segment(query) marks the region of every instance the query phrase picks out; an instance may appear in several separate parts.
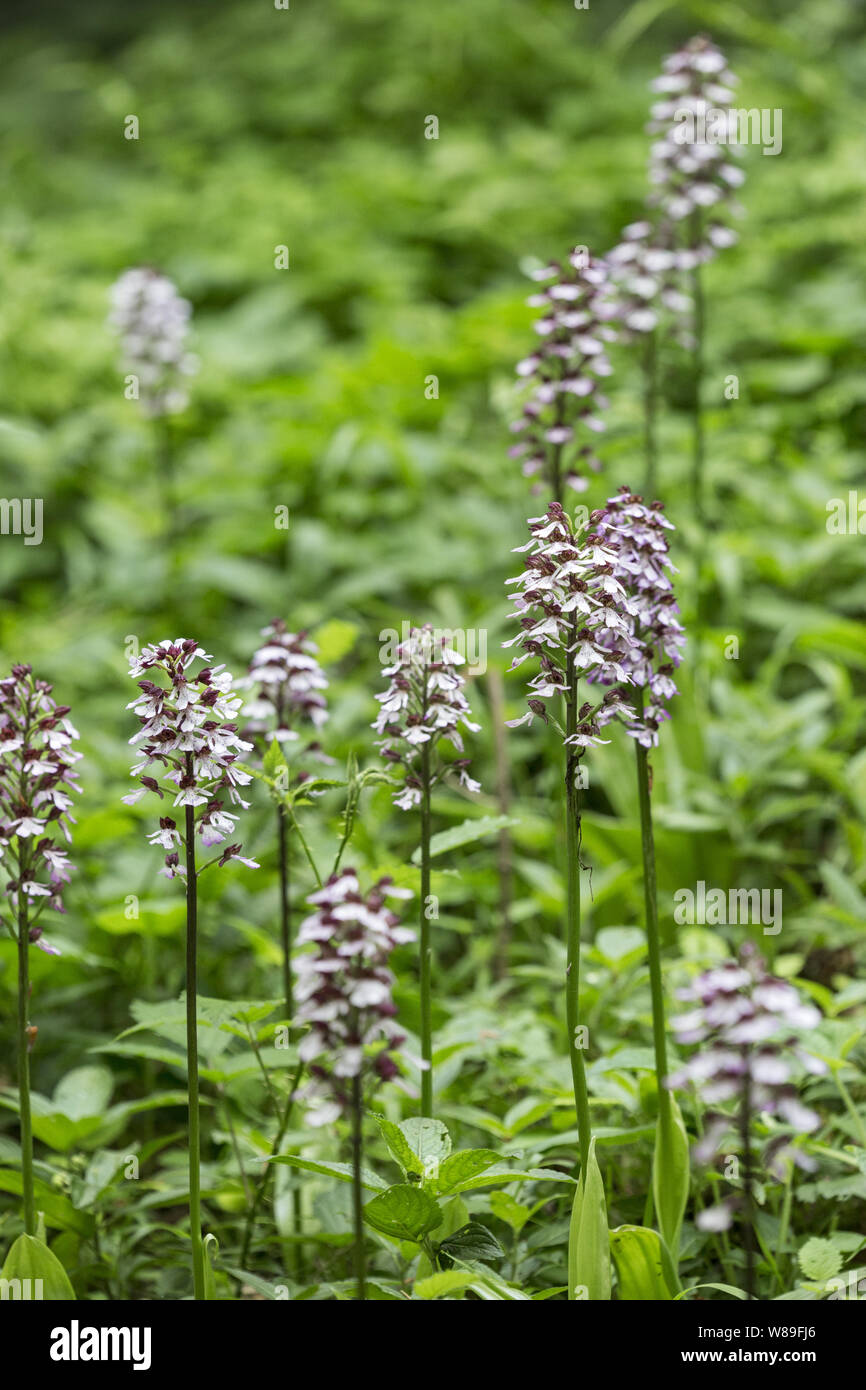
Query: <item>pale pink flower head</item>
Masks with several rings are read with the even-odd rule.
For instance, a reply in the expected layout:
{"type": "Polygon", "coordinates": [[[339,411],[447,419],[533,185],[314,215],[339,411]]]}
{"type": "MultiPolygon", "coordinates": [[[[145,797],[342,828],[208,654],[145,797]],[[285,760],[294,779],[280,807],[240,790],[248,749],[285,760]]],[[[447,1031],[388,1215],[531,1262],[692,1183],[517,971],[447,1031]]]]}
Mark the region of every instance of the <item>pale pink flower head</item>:
{"type": "Polygon", "coordinates": [[[261,630],[265,641],[254,653],[247,676],[235,681],[236,689],[253,692],[243,705],[246,732],[268,738],[274,737],[280,744],[299,739],[299,727],[310,726],[316,731],[329,719],[325,692],[328,682],[318,662],[316,645],[305,632],[291,633],[282,619],[276,619],[261,630]]]}
{"type": "Polygon", "coordinates": [[[111,309],[107,323],[120,337],[124,370],[137,377],[142,411],[150,417],[159,417],[182,410],[188,402],[184,379],[197,371],[197,362],[186,346],[191,314],[191,304],[180,296],[171,280],[150,267],[141,267],[125,271],[111,289],[111,309]]]}
{"type": "Polygon", "coordinates": [[[457,772],[460,786],[472,792],[480,791],[480,784],[469,776],[461,730],[479,731],[480,726],[472,721],[470,706],[464,694],[465,680],[459,670],[465,659],[450,643],[450,634],[436,631],[429,624],[410,630],[408,638],[397,646],[393,662],[383,669],[382,676],[389,682],[387,690],[376,696],[382,707],[373,727],[382,737],[378,744],[383,758],[393,769],[403,769],[404,783],[394,798],[394,804],[405,811],[421,804],[422,784],[419,767],[422,749],[426,747],[435,754],[439,740],[447,740],[461,756],[450,763],[431,759],[430,778],[431,787],[449,772],[457,772]]]}
{"type": "Polygon", "coordinates": [[[44,940],[39,920],[46,909],[63,912],[62,892],[73,868],[65,844],[57,841],[58,832],[68,844],[71,839],[73,795],[80,791],[75,765],[83,755],[73,747],[80,736],[69,719],[70,708],[54,703],[51,684],[34,677],[30,665],[18,663],[0,683],[0,857],[5,858],[8,877],[5,890],[16,913],[22,896],[26,899],[30,941],[49,954],[59,953],[44,940]]]}
{"type": "MultiPolygon", "coordinates": [[[[129,742],[140,745],[140,757],[131,771],[140,786],[122,799],[132,805],[150,792],[170,802],[182,821],[187,807],[193,808],[195,832],[207,847],[222,843],[232,835],[238,815],[224,809],[227,804],[247,809],[239,789],[249,784],[251,777],[238,763],[239,756],[253,747],[240,737],[236,723],[242,698],[232,692],[232,677],[223,665],[212,666],[212,660],[194,640],[177,638],[143,648],[141,656],[132,661],[129,673],[133,678],[153,673],[138,681],[142,694],[127,706],[137,714],[141,727],[129,742]]],[[[186,875],[177,847],[182,837],[174,817],[166,814],[150,839],[167,850],[164,872],[170,877],[186,875]]],[[[258,865],[241,857],[241,844],[229,844],[218,861],[222,864],[236,858],[254,868],[258,865]]]]}
{"type": "Polygon", "coordinates": [[[395,1022],[396,1008],[392,997],[394,978],[388,963],[393,948],[415,940],[414,932],[402,926],[399,916],[388,906],[389,901],[413,896],[383,877],[365,894],[353,869],[343,869],[306,898],[313,911],[300,925],[297,940],[300,950],[295,963],[297,978],[297,1022],[311,1029],[300,1043],[299,1057],[308,1067],[312,1081],[303,1093],[311,1105],[309,1122],[320,1126],[334,1121],[351,1102],[352,1082],[360,1076],[367,1087],[394,1078],[398,1070],[391,1054],[405,1041],[395,1022]]]}

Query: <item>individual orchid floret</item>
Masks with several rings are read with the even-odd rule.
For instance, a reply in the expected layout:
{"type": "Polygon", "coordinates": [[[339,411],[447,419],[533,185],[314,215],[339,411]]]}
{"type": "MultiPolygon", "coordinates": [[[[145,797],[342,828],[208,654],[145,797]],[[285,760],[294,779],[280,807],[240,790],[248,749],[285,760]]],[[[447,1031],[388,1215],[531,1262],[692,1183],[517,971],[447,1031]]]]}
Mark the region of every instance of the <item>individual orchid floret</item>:
{"type": "MultiPolygon", "coordinates": [[[[232,677],[223,665],[213,667],[211,658],[191,639],[174,639],[146,647],[130,665],[130,677],[146,676],[138,682],[142,694],[127,706],[135,711],[142,727],[129,743],[140,744],[140,759],[131,770],[140,787],[122,799],[132,805],[150,791],[162,800],[168,795],[183,817],[191,810],[195,832],[207,847],[221,843],[233,834],[237,816],[224,810],[225,802],[247,809],[239,789],[249,783],[252,777],[238,765],[238,756],[253,747],[239,736],[236,723],[242,698],[231,692],[232,677]],[[192,667],[200,661],[205,663],[194,675],[192,667]],[[159,682],[146,672],[162,678],[159,682]]],[[[168,877],[185,876],[186,870],[177,853],[183,835],[171,814],[164,815],[150,840],[166,849],[165,872],[168,877]]],[[[221,853],[220,865],[236,858],[250,867],[259,867],[254,861],[243,858],[240,844],[231,844],[221,853]]]]}
{"type": "MultiPolygon", "coordinates": [[[[677,572],[669,556],[666,532],[675,529],[665,515],[661,501],[648,505],[625,486],[606,505],[597,522],[598,537],[611,554],[612,572],[627,594],[627,618],[630,640],[621,654],[629,684],[642,692],[640,705],[632,704],[624,721],[630,735],[647,748],[658,745],[658,731],[663,721],[670,718],[666,702],[678,693],[672,674],[681,662],[685,636],[680,620],[670,575],[677,572]]],[[[618,637],[603,633],[602,645],[622,647],[618,637]]],[[[603,673],[593,674],[592,678],[610,682],[603,673]]]]}
{"type": "Polygon", "coordinates": [[[276,738],[279,744],[299,739],[298,725],[310,724],[317,730],[327,721],[328,713],[324,692],[328,687],[328,682],[316,658],[317,648],[305,632],[291,633],[282,619],[276,619],[260,631],[265,641],[254,653],[248,675],[236,681],[236,689],[254,691],[253,697],[244,703],[242,712],[246,722],[245,733],[276,738]]]}
{"type": "Polygon", "coordinates": [[[605,429],[601,413],[609,403],[600,388],[600,380],[612,372],[605,348],[617,336],[612,322],[616,315],[606,263],[591,258],[584,247],[576,247],[564,268],[558,262],[533,273],[533,279],[546,283],[527,302],[541,313],[534,326],[540,341],[535,351],[517,365],[517,375],[531,387],[520,417],[510,428],[521,437],[509,451],[509,457],[522,460],[522,471],[527,478],[542,474],[544,486],[560,500],[564,484],[580,492],[588,487],[587,471],[596,472],[601,466],[591,438],[605,429]]]}
{"type": "MultiPolygon", "coordinates": [[[[629,684],[627,661],[632,638],[624,585],[614,572],[615,555],[596,531],[576,528],[560,504],[552,501],[545,516],[530,518],[531,541],[516,549],[524,554],[524,572],[506,583],[516,586],[513,598],[521,632],[502,645],[519,647],[510,669],[515,669],[531,658],[540,668],[529,682],[528,713],[507,723],[514,728],[538,717],[561,728],[544,703],[552,698],[574,704],[577,698],[577,681],[588,676],[611,686],[599,705],[585,702],[578,709],[574,732],[562,734],[566,743],[582,750],[605,741],[599,735],[606,724],[629,709],[622,688],[629,684]]],[[[589,523],[594,526],[605,513],[593,512],[589,523]]]]}
{"type": "MultiPolygon", "coordinates": [[[[394,804],[405,811],[420,805],[424,793],[420,762],[424,748],[432,751],[441,739],[447,739],[461,756],[465,751],[460,728],[475,732],[481,727],[470,719],[471,710],[464,693],[465,679],[457,669],[465,660],[449,643],[447,634],[438,633],[429,625],[410,629],[409,636],[396,649],[394,661],[381,672],[389,682],[388,689],[376,697],[382,707],[372,727],[384,737],[377,743],[384,761],[405,771],[403,786],[394,798],[394,804]]],[[[470,792],[480,791],[480,784],[468,775],[469,759],[462,756],[453,761],[430,767],[428,790],[450,771],[457,771],[460,785],[470,792]]]]}
{"type": "Polygon", "coordinates": [[[737,80],[729,70],[723,54],[708,38],[699,35],[665,59],[663,74],[651,84],[660,97],[652,107],[648,132],[658,137],[651,146],[649,179],[652,187],[648,205],[658,210],[662,243],[672,229],[687,228],[678,237],[680,270],[711,259],[716,250],[732,245],[737,237],[720,214],[726,205],[730,211],[740,211],[732,200],[734,191],[744,182],[744,174],[736,160],[740,153],[736,113],[730,106],[737,80]]]}
{"type": "Polygon", "coordinates": [[[188,398],[183,379],[197,371],[197,362],[186,346],[192,309],[188,301],[180,297],[172,281],[150,267],[129,269],[121,275],[111,290],[111,309],[107,323],[120,337],[124,368],[137,378],[142,411],[149,417],[159,417],[185,409],[188,398]]]}
{"type": "MultiPolygon", "coordinates": [[[[817,1026],[822,1016],[812,1004],[803,1002],[794,985],[769,973],[755,946],[746,942],[738,956],[699,974],[678,996],[691,1006],[688,1012],[670,1021],[681,1045],[698,1045],[698,1049],[666,1082],[674,1090],[693,1086],[707,1106],[735,1102],[735,1114],[713,1112],[705,1118],[704,1134],[693,1152],[700,1162],[710,1162],[724,1137],[735,1131],[742,1136],[744,1116],[748,1132],[754,1116],[773,1115],[795,1133],[810,1133],[820,1125],[820,1116],[800,1101],[797,1084],[804,1074],[821,1075],[827,1070],[824,1062],[803,1047],[803,1034],[817,1026]]],[[[803,1168],[814,1168],[812,1160],[790,1143],[790,1132],[771,1138],[765,1153],[765,1162],[784,1177],[781,1159],[790,1158],[803,1168]]],[[[702,1229],[721,1230],[729,1227],[738,1203],[735,1197],[699,1215],[697,1223],[702,1229]]]]}
{"type": "Polygon", "coordinates": [[[70,707],[57,705],[51,696],[52,685],[33,676],[31,665],[19,664],[0,683],[0,854],[9,876],[4,888],[19,921],[22,897],[26,906],[26,922],[30,942],[48,954],[59,954],[44,938],[39,919],[45,909],[63,912],[62,892],[73,868],[65,845],[57,842],[58,831],[68,844],[70,836],[72,796],[80,791],[75,766],[83,755],[72,747],[79,735],[69,719],[70,707]]]}
{"type": "Polygon", "coordinates": [[[411,891],[397,888],[388,877],[380,879],[366,894],[361,891],[355,870],[343,869],[306,899],[314,910],[299,927],[298,946],[311,946],[311,951],[301,951],[296,960],[297,1023],[309,1025],[310,1031],[300,1042],[299,1059],[308,1065],[312,1081],[303,1094],[312,1103],[308,1118],[311,1125],[332,1124],[352,1103],[352,1082],[359,1078],[376,1084],[392,1079],[399,1072],[391,1054],[405,1041],[395,1022],[396,1009],[393,999],[394,977],[387,962],[394,947],[415,941],[415,933],[401,925],[400,917],[388,906],[388,900],[411,898],[411,891]]]}

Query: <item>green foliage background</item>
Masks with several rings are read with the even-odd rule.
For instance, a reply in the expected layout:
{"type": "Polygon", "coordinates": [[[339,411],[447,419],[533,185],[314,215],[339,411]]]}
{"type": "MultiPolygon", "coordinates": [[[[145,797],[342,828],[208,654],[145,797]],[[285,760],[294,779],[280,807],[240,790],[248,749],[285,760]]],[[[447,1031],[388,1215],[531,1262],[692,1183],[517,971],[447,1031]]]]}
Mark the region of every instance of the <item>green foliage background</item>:
{"type": "MultiPolygon", "coordinates": [[[[541,506],[505,453],[516,400],[512,367],[533,339],[523,266],[583,243],[602,253],[640,212],[645,190],[647,87],[666,52],[706,28],[741,78],[740,105],[783,109],[784,147],[777,159],[747,152],[741,243],[710,266],[707,412],[714,532],[699,550],[688,500],[688,361],[675,349],[666,355],[660,489],[680,533],[674,547],[686,624],[695,622],[695,553],[700,553],[710,617],[704,661],[685,665],[681,695],[654,760],[661,903],[670,942],[672,891],[695,882],[784,889],[784,931],[760,942],[784,973],[806,972],[813,994],[835,1015],[862,1005],[866,672],[864,538],[827,534],[826,502],[862,485],[866,387],[862,295],[864,48],[861,8],[841,2],[601,3],[579,12],[563,0],[440,0],[434,5],[293,0],[288,12],[257,2],[43,9],[11,23],[1,112],[4,197],[0,214],[0,451],[4,495],[43,497],[46,535],[40,548],[0,537],[0,645],[5,663],[29,660],[73,709],[86,757],[68,915],[50,935],[64,950],[60,962],[34,953],[35,1079],[43,1093],[131,1021],[131,1001],[175,998],[182,983],[181,903],[145,839],[148,814],[121,806],[129,760],[125,643],[188,634],[240,672],[271,616],[318,633],[332,681],[328,752],[371,762],[381,633],[409,621],[485,631],[489,666],[505,671],[506,591],[528,515],[541,506]],[[188,410],[172,421],[177,516],[168,518],[153,428],[123,396],[116,347],[104,325],[109,286],[127,266],[148,263],[165,270],[192,302],[199,367],[188,410]],[[139,116],[140,140],[122,138],[126,115],[139,116]],[[273,526],[277,506],[291,509],[289,534],[273,526]],[[274,270],[275,247],[289,246],[290,270],[274,270]],[[123,915],[128,894],[142,900],[138,921],[123,915]],[[428,114],[439,117],[439,140],[423,138],[428,114]],[[723,398],[728,375],[739,377],[739,400],[723,398]],[[425,399],[428,376],[439,377],[439,399],[425,399]]],[[[558,777],[543,736],[522,730],[508,737],[514,795],[514,932],[505,982],[493,981],[499,898],[494,838],[454,853],[433,880],[440,898],[438,1036],[449,1049],[441,1114],[476,1138],[526,1098],[569,1094],[560,1009],[562,870],[558,777]]],[[[624,1041],[647,1042],[648,999],[638,948],[634,993],[616,994],[635,938],[597,934],[641,925],[637,808],[630,749],[617,740],[592,756],[583,848],[593,871],[585,929],[596,942],[585,986],[602,1057],[624,1041]]],[[[264,871],[229,869],[206,885],[201,989],[210,997],[265,998],[279,994],[272,813],[258,801],[242,836],[264,871]]],[[[604,469],[591,502],[641,478],[639,379],[633,354],[616,349],[604,469]]],[[[382,790],[368,795],[349,862],[415,885],[413,825],[382,790]]],[[[439,796],[437,828],[497,810],[488,678],[471,695],[484,727],[473,749],[483,797],[439,796]]],[[[116,1101],[132,1101],[173,1079],[134,1057],[105,1054],[116,1101]]],[[[618,1125],[642,1122],[637,1070],[619,1092],[598,1071],[596,1094],[618,1125]]],[[[309,819],[314,848],[325,863],[336,842],[339,797],[329,796],[309,819]]],[[[13,945],[0,944],[0,1003],[11,1021],[14,997],[13,945]]],[[[694,930],[679,942],[680,956],[713,954],[712,934],[694,930]]],[[[400,1004],[411,1029],[417,1004],[408,955],[400,1004]]],[[[621,1191],[625,1218],[640,1220],[643,1183],[621,1191]]],[[[507,714],[522,712],[522,682],[506,681],[507,714]]],[[[298,862],[296,894],[310,885],[298,862]]]]}

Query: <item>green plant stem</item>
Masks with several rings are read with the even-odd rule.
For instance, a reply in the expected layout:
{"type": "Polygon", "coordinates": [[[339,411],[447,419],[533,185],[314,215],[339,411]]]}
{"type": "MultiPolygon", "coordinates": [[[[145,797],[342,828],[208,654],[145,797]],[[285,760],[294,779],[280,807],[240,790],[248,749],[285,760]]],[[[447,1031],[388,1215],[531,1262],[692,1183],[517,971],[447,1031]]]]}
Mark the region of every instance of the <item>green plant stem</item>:
{"type": "Polygon", "coordinates": [[[36,1229],[33,1166],[33,1150],[30,1085],[28,1018],[30,985],[29,976],[29,927],[27,902],[24,893],[19,891],[18,914],[18,1078],[23,1208],[25,1233],[35,1235],[36,1229]]]}
{"type": "MultiPolygon", "coordinates": [[[[567,967],[566,972],[566,1018],[579,1141],[581,1172],[586,1173],[591,1137],[591,1127],[583,1050],[578,1037],[579,1009],[581,908],[580,899],[580,801],[578,783],[579,757],[573,744],[566,747],[566,787],[567,904],[566,923],[567,967]]],[[[573,652],[569,651],[567,660],[566,683],[567,689],[566,733],[569,737],[576,732],[578,717],[578,694],[573,652]]],[[[576,642],[576,631],[572,632],[570,647],[576,642]]]]}
{"type": "Polygon", "coordinates": [[[749,1301],[755,1298],[755,1245],[753,1179],[751,1141],[752,1100],[749,1047],[744,1045],[742,1053],[745,1064],[743,1093],[739,1110],[740,1134],[742,1149],[743,1183],[743,1241],[746,1260],[745,1269],[745,1290],[749,1301]]]}
{"type": "Polygon", "coordinates": [[[431,1001],[432,957],[431,925],[429,916],[431,815],[430,802],[430,759],[429,744],[424,744],[421,753],[421,879],[419,929],[420,953],[420,1027],[421,1059],[426,1064],[421,1070],[421,1115],[428,1118],[433,1116],[432,1031],[432,1005],[431,1001]]]}
{"type": "Polygon", "coordinates": [[[200,1173],[200,1134],[197,1023],[197,880],[195,864],[195,831],[194,808],[188,804],[185,809],[186,830],[187,910],[186,967],[186,1014],[189,1115],[189,1201],[194,1293],[196,1301],[205,1298],[204,1263],[201,1224],[200,1173]]]}
{"type": "MultiPolygon", "coordinates": [[[[696,520],[701,526],[704,521],[704,482],[705,448],[702,408],[702,391],[704,364],[705,326],[705,307],[701,264],[697,261],[691,272],[691,283],[694,317],[693,395],[692,399],[693,433],[692,488],[693,503],[696,520]]],[[[700,246],[702,234],[702,218],[700,209],[695,209],[692,214],[691,245],[696,249],[700,246]]]]}
{"type": "Polygon", "coordinates": [[[293,984],[291,954],[290,886],[286,814],[282,807],[277,807],[281,944],[283,955],[283,984],[286,1020],[290,1026],[293,1020],[293,984]]]}
{"type": "Polygon", "coordinates": [[[357,1292],[356,1296],[359,1301],[366,1301],[366,1275],[363,1220],[362,1153],[362,1105],[361,1078],[359,1073],[352,1079],[352,1180],[355,1272],[357,1292]]]}
{"type": "Polygon", "coordinates": [[[645,335],[643,366],[644,390],[644,442],[645,464],[644,494],[647,502],[652,501],[656,494],[657,450],[658,379],[658,352],[657,331],[653,329],[645,335]]]}
{"type": "MultiPolygon", "coordinates": [[[[645,917],[652,1010],[653,1036],[660,1122],[667,1122],[671,1108],[671,1097],[665,1082],[667,1074],[666,1031],[657,899],[656,871],[651,802],[651,782],[648,750],[635,741],[638,792],[641,824],[645,917]]],[[[642,691],[638,704],[638,714],[643,709],[642,691]]]]}

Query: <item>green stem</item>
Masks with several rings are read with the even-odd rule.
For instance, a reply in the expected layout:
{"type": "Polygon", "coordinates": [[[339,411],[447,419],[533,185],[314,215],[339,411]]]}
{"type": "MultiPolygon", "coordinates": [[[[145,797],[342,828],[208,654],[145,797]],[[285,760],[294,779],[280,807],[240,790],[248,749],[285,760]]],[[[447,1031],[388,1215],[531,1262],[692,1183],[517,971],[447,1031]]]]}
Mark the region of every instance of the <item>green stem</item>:
{"type": "Polygon", "coordinates": [[[205,1299],[204,1260],[201,1225],[199,1089],[197,1031],[197,880],[195,864],[195,831],[194,808],[188,804],[185,809],[186,825],[187,915],[186,964],[186,1006],[189,1118],[189,1201],[194,1293],[195,1300],[205,1299]]]}
{"type": "MultiPolygon", "coordinates": [[[[578,1037],[581,912],[580,895],[580,800],[578,782],[580,758],[574,745],[566,745],[566,787],[567,901],[566,928],[567,961],[566,978],[566,1018],[579,1141],[581,1172],[586,1172],[591,1138],[591,1127],[583,1050],[578,1037]]],[[[576,733],[578,718],[578,692],[573,650],[568,652],[566,673],[567,738],[576,733]]],[[[573,647],[576,641],[576,630],[573,630],[569,645],[573,647]]]]}
{"type": "Polygon", "coordinates": [[[354,1257],[358,1301],[366,1301],[366,1275],[363,1220],[362,1155],[362,1108],[361,1079],[360,1073],[352,1079],[352,1169],[354,1244],[354,1257]]]}
{"type": "Polygon", "coordinates": [[[646,336],[643,365],[644,385],[644,436],[645,472],[644,493],[647,502],[653,501],[656,491],[657,451],[656,429],[657,425],[658,399],[657,336],[656,330],[651,330],[646,336]]]}
{"type": "MultiPolygon", "coordinates": [[[[702,267],[697,260],[691,271],[691,281],[694,317],[694,365],[692,406],[693,420],[693,447],[692,490],[695,515],[699,525],[704,522],[703,505],[705,447],[702,408],[702,387],[704,364],[705,322],[705,306],[703,290],[702,267]]],[[[693,250],[700,248],[702,232],[702,218],[700,209],[695,209],[692,215],[691,239],[693,250]]]]}
{"type": "MultiPolygon", "coordinates": [[[[641,825],[645,918],[653,1023],[653,1035],[660,1120],[665,1121],[670,1111],[671,1097],[665,1082],[667,1070],[665,1012],[661,965],[661,956],[658,917],[656,871],[651,803],[651,785],[648,750],[636,741],[637,780],[641,825]]],[[[643,704],[642,693],[637,707],[639,715],[643,704]]]]}
{"type": "MultiPolygon", "coordinates": [[[[242,1268],[246,1268],[254,1225],[267,1189],[268,1183],[273,1171],[273,1164],[266,1163],[257,1181],[252,1204],[248,1212],[241,1250],[240,1263],[242,1268]]],[[[272,1154],[278,1154],[290,1121],[296,1094],[303,1070],[303,1063],[299,1063],[291,1081],[289,1093],[277,1133],[272,1146],[272,1154]]]]}
{"type": "Polygon", "coordinates": [[[746,1259],[745,1270],[745,1290],[749,1301],[755,1298],[755,1251],[754,1208],[751,1133],[752,1105],[750,1059],[749,1047],[741,1049],[745,1064],[743,1092],[739,1112],[743,1175],[743,1241],[746,1259]]]}
{"type": "Polygon", "coordinates": [[[278,840],[281,944],[283,953],[283,983],[286,1020],[291,1025],[293,1018],[293,986],[291,952],[290,897],[289,880],[288,841],[285,811],[279,806],[277,810],[278,828],[278,840]]]}
{"type": "Polygon", "coordinates": [[[433,1117],[432,1028],[431,980],[432,974],[432,945],[429,913],[431,816],[430,801],[430,759],[429,744],[424,744],[421,753],[421,778],[422,784],[421,817],[421,880],[419,925],[420,931],[420,1036],[422,1061],[427,1064],[421,1070],[421,1117],[433,1117]]]}
{"type": "Polygon", "coordinates": [[[18,916],[18,1078],[23,1205],[25,1233],[35,1235],[36,1228],[33,1167],[33,1146],[31,1112],[28,1022],[30,984],[29,979],[29,928],[26,895],[19,889],[18,916]]]}

